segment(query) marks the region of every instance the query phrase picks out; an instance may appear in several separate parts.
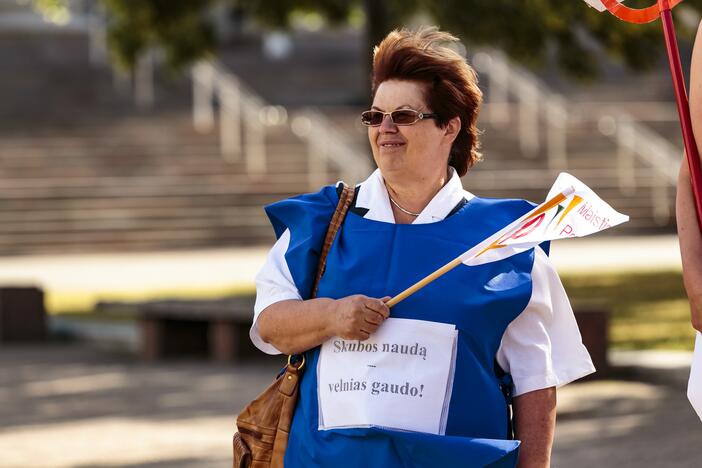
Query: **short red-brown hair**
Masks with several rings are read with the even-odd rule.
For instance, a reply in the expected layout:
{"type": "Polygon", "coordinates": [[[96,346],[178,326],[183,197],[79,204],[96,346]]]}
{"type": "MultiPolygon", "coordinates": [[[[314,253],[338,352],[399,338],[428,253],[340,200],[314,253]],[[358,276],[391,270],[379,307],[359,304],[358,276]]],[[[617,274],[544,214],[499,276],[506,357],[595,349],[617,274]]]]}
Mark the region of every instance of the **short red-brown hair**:
{"type": "Polygon", "coordinates": [[[448,163],[462,176],[466,174],[469,168],[481,159],[479,133],[476,124],[482,99],[482,93],[478,86],[478,80],[475,72],[462,56],[446,45],[460,42],[455,36],[432,27],[421,29],[415,32],[404,29],[392,31],[374,48],[372,82],[373,95],[382,82],[390,79],[414,81],[424,84],[426,102],[430,111],[438,114],[437,125],[444,127],[453,117],[459,117],[461,121],[461,129],[452,146],[448,163]]]}

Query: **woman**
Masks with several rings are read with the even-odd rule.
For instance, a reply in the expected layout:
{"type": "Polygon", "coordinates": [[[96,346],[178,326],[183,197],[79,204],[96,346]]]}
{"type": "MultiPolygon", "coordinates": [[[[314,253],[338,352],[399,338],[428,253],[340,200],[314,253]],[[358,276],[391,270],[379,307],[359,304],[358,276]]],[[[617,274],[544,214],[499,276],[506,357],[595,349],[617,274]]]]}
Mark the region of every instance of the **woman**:
{"type": "MultiPolygon", "coordinates": [[[[461,56],[444,44],[457,42],[456,37],[429,28],[417,32],[393,31],[374,50],[372,108],[361,115],[378,169],[357,187],[357,196],[329,254],[317,299],[308,300],[324,234],[338,200],[339,188],[325,187],[319,193],[296,197],[266,207],[279,238],[257,278],[257,301],[251,339],[263,352],[292,354],[305,352],[308,365],[300,386],[299,398],[285,460],[286,466],[514,466],[519,442],[509,440],[508,415],[499,375],[506,373],[513,381],[516,438],[520,440],[519,467],[548,467],[555,422],[556,387],[595,371],[584,348],[568,300],[542,247],[481,267],[460,267],[388,310],[386,300],[529,210],[533,205],[520,200],[483,200],[463,190],[460,178],[479,159],[478,131],[475,126],[482,97],[475,73],[461,56]],[[326,423],[323,395],[348,388],[343,381],[323,386],[322,360],[331,359],[330,342],[343,347],[342,339],[368,342],[394,328],[394,319],[411,319],[417,324],[417,338],[438,323],[456,327],[455,356],[450,352],[437,356],[438,365],[448,366],[453,377],[443,402],[446,412],[437,431],[413,430],[411,424],[342,424],[330,429],[326,423]]],[[[353,406],[339,415],[354,420],[364,410],[372,420],[381,420],[391,413],[418,415],[422,406],[418,403],[369,409],[374,394],[358,392],[353,406]]]]}

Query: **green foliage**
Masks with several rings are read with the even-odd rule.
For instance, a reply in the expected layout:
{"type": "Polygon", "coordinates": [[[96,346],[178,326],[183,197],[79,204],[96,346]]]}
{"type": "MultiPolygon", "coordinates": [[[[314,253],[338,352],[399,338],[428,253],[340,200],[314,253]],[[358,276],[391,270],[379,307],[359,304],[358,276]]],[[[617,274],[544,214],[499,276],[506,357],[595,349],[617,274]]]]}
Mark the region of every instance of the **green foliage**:
{"type": "Polygon", "coordinates": [[[426,6],[441,28],[454,32],[471,43],[502,48],[513,58],[532,67],[542,65],[550,50],[554,53],[559,66],[571,75],[581,78],[593,77],[597,72],[597,62],[594,52],[585,46],[581,36],[588,34],[595,38],[611,55],[621,58],[629,65],[639,69],[651,66],[657,58],[656,52],[663,46],[659,24],[655,23],[648,25],[635,25],[624,23],[607,13],[600,13],[586,5],[583,1],[541,0],[474,0],[469,7],[460,0],[446,0],[441,2],[425,1],[426,6]]]}
{"type": "MultiPolygon", "coordinates": [[[[503,49],[514,59],[529,66],[538,67],[552,53],[560,67],[569,74],[581,79],[593,78],[598,73],[596,52],[586,46],[582,36],[588,35],[599,42],[607,53],[636,69],[650,68],[658,59],[663,47],[660,24],[656,22],[646,25],[635,25],[622,22],[606,12],[600,13],[578,0],[444,0],[440,2],[432,0],[358,0],[345,2],[337,0],[233,0],[234,4],[251,14],[264,24],[282,29],[289,25],[290,14],[294,9],[316,10],[334,23],[340,22],[353,7],[363,7],[366,12],[366,21],[369,38],[374,42],[418,12],[428,13],[440,28],[452,32],[471,44],[486,45],[503,49]]],[[[641,7],[651,5],[654,0],[634,0],[627,5],[641,7]]],[[[687,0],[686,6],[702,11],[702,0],[687,0]]]]}
{"type": "Polygon", "coordinates": [[[263,25],[276,29],[284,29],[289,27],[291,14],[295,11],[313,11],[322,15],[332,24],[342,24],[348,19],[354,2],[342,0],[279,0],[275,1],[257,0],[232,0],[230,4],[245,11],[263,25]]]}
{"type": "Polygon", "coordinates": [[[187,65],[213,50],[215,43],[214,28],[205,15],[213,0],[103,0],[109,16],[108,31],[108,45],[120,64],[130,69],[134,67],[140,55],[150,47],[159,46],[164,50],[168,64],[174,68],[179,68],[187,65]]]}
{"type": "MultiPolygon", "coordinates": [[[[392,29],[401,26],[417,12],[428,14],[439,27],[452,32],[470,44],[487,45],[504,49],[512,58],[529,66],[537,67],[552,55],[563,70],[579,78],[594,77],[597,72],[597,52],[585,45],[584,36],[595,39],[607,53],[637,69],[644,69],[653,65],[663,47],[659,22],[643,25],[635,25],[622,22],[607,13],[599,13],[579,0],[364,0],[102,0],[110,18],[108,37],[110,48],[124,66],[133,67],[139,56],[149,47],[159,45],[165,50],[170,64],[176,67],[186,65],[211,51],[215,45],[212,23],[206,16],[209,7],[216,3],[224,3],[245,13],[267,27],[277,29],[288,28],[295,13],[314,12],[333,25],[346,24],[354,12],[364,11],[369,48],[392,29]]],[[[65,17],[67,0],[32,0],[34,5],[46,15],[56,18],[65,17]]],[[[702,12],[702,0],[686,0],[682,6],[702,12]]],[[[642,7],[653,4],[655,0],[629,0],[627,6],[642,7]]],[[[678,23],[679,36],[692,38],[693,33],[678,23]]]]}
{"type": "Polygon", "coordinates": [[[585,307],[606,307],[610,312],[610,344],[613,348],[624,349],[673,349],[692,350],[694,345],[694,330],[691,326],[688,302],[685,295],[680,272],[644,272],[640,273],[610,273],[579,275],[563,275],[562,280],[575,310],[585,307]]]}
{"type": "Polygon", "coordinates": [[[41,13],[45,20],[58,25],[66,24],[70,19],[70,6],[68,0],[33,0],[32,5],[33,9],[41,13]]]}

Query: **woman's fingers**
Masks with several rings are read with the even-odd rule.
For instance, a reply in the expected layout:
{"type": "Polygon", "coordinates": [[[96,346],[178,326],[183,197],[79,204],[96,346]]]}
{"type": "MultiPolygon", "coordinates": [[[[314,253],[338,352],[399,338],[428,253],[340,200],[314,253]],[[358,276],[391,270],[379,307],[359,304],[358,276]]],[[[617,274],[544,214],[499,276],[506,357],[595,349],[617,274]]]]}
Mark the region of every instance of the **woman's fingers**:
{"type": "Polygon", "coordinates": [[[376,327],[380,325],[385,319],[385,317],[378,313],[374,311],[366,310],[364,313],[364,317],[363,317],[365,322],[368,323],[375,325],[376,327]]]}
{"type": "Polygon", "coordinates": [[[385,319],[389,317],[390,311],[389,307],[385,303],[384,298],[382,299],[367,298],[367,300],[365,303],[365,307],[381,315],[385,319]]]}

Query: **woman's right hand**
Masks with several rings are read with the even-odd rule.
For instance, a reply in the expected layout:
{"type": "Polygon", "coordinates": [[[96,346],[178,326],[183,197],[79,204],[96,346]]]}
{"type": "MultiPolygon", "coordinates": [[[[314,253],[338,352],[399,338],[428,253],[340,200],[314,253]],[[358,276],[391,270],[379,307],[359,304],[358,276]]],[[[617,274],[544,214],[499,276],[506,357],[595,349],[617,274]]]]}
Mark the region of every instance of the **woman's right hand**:
{"type": "Polygon", "coordinates": [[[332,327],[335,335],[348,340],[367,340],[389,316],[390,310],[386,303],[390,298],[389,296],[380,299],[368,297],[363,295],[353,295],[334,301],[333,306],[332,327]]]}

